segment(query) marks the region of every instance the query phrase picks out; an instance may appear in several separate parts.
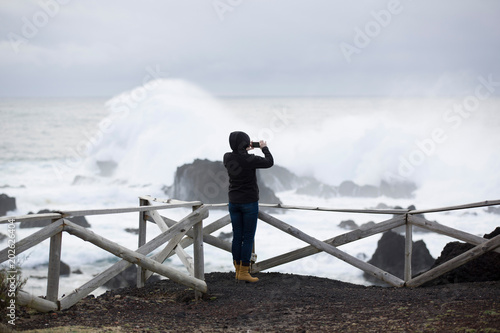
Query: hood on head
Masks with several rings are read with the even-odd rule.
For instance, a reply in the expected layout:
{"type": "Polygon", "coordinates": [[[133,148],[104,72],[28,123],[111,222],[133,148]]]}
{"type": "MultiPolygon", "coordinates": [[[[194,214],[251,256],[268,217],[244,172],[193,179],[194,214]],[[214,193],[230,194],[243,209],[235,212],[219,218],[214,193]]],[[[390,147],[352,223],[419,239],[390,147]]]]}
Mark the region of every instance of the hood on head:
{"type": "Polygon", "coordinates": [[[229,141],[231,149],[235,152],[246,152],[246,148],[250,145],[250,137],[245,133],[240,131],[236,131],[231,133],[230,132],[229,141]]]}

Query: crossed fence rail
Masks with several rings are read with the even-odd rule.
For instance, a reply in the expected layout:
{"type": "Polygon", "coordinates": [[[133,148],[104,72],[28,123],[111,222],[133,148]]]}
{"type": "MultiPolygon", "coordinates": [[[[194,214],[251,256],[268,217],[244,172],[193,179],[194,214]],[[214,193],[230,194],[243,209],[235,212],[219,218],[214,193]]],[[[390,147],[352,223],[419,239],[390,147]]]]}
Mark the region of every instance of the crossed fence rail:
{"type": "MultiPolygon", "coordinates": [[[[18,290],[17,299],[20,305],[26,305],[41,311],[53,311],[67,309],[133,264],[138,266],[137,286],[141,288],[154,272],[195,290],[196,299],[209,290],[204,280],[204,257],[203,244],[207,243],[224,251],[231,252],[231,243],[211,234],[230,223],[230,216],[226,215],[203,227],[203,221],[209,217],[209,209],[228,206],[225,204],[204,204],[198,201],[190,202],[158,199],[150,196],[141,196],[139,200],[139,207],[69,211],[0,218],[0,224],[7,223],[13,219],[17,222],[51,219],[52,223],[27,237],[15,243],[15,256],[50,238],[49,259],[46,298],[36,297],[22,290],[18,290]],[[60,261],[62,249],[62,232],[78,237],[99,247],[122,259],[81,286],[62,298],[58,298],[60,261]],[[139,212],[138,248],[134,251],[69,221],[66,217],[126,213],[139,212]],[[158,212],[179,207],[190,207],[193,211],[178,221],[163,216],[158,212]],[[164,260],[176,254],[187,269],[187,274],[166,265],[164,260]],[[162,233],[146,243],[146,230],[148,222],[154,222],[162,233]],[[193,258],[184,250],[187,246],[193,246],[193,258]],[[162,246],[161,250],[153,255],[147,256],[162,246]]],[[[500,200],[495,200],[455,206],[423,210],[391,209],[339,209],[324,207],[295,206],[279,204],[259,204],[268,209],[299,210],[371,214],[389,214],[395,216],[365,229],[358,229],[321,241],[263,211],[259,211],[259,219],[264,222],[309,244],[305,247],[276,256],[253,264],[251,271],[255,273],[297,260],[321,252],[325,252],[354,266],[395,287],[416,287],[472,260],[489,251],[500,253],[500,235],[488,240],[463,231],[430,221],[418,216],[424,213],[431,213],[500,205],[500,200]],[[402,279],[338,249],[339,246],[405,225],[405,261],[404,278],[402,279]],[[411,266],[413,225],[475,245],[472,249],[416,277],[412,277],[411,266]]],[[[0,250],[0,264],[8,260],[10,247],[0,250]]]]}

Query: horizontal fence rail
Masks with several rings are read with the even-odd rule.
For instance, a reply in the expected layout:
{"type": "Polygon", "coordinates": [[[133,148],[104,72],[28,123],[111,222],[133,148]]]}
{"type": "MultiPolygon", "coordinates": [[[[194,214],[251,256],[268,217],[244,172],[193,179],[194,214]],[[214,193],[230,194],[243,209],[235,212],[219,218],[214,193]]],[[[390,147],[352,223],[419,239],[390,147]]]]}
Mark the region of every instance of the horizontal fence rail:
{"type": "MultiPolygon", "coordinates": [[[[41,311],[51,311],[67,309],[99,287],[132,265],[138,265],[137,286],[141,288],[152,274],[156,273],[193,289],[197,299],[209,291],[204,279],[204,257],[203,244],[206,243],[231,254],[231,243],[211,235],[232,222],[228,214],[204,226],[203,221],[209,217],[209,209],[227,207],[228,203],[214,204],[204,204],[198,201],[187,202],[171,199],[166,200],[147,196],[140,196],[138,207],[64,211],[8,217],[0,217],[0,224],[25,221],[52,220],[51,224],[16,242],[15,246],[17,255],[50,238],[47,292],[45,299],[33,296],[23,290],[18,291],[17,298],[20,305],[26,305],[41,311]],[[58,300],[60,260],[62,249],[62,232],[80,238],[122,259],[67,295],[58,300]],[[66,217],[130,213],[139,213],[139,223],[138,246],[136,250],[132,250],[71,222],[66,217]],[[161,215],[159,211],[182,207],[191,209],[191,213],[177,221],[161,215]],[[177,255],[189,273],[185,274],[164,264],[165,259],[177,255]],[[147,223],[155,223],[159,229],[160,234],[146,243],[147,223]],[[193,245],[193,258],[184,249],[193,245]],[[151,256],[147,255],[163,246],[160,251],[151,256]]],[[[450,211],[500,205],[500,199],[448,207],[416,210],[400,209],[346,209],[275,204],[258,204],[267,211],[259,211],[258,217],[261,221],[307,243],[307,246],[257,262],[252,263],[251,269],[253,273],[259,272],[322,252],[327,253],[393,286],[400,287],[417,287],[490,251],[500,253],[500,235],[490,240],[422,218],[420,214],[450,211]],[[269,214],[271,209],[284,210],[294,210],[393,215],[393,217],[366,228],[361,228],[324,240],[320,240],[269,214]],[[404,279],[399,278],[383,270],[338,249],[338,247],[405,225],[405,260],[404,279]],[[474,248],[416,277],[412,277],[411,267],[412,249],[412,226],[416,226],[472,244],[474,248]]],[[[0,263],[8,261],[9,247],[0,251],[0,263]]]]}

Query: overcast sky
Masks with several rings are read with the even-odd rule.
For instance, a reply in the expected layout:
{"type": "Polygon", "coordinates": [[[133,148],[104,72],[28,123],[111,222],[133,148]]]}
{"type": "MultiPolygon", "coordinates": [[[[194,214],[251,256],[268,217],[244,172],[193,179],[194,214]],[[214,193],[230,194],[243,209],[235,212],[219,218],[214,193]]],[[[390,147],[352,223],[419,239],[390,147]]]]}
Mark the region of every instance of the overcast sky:
{"type": "MultiPolygon", "coordinates": [[[[399,1],[269,0],[177,0],[159,1],[46,0],[34,1],[0,0],[0,96],[111,96],[140,85],[154,76],[186,79],[217,95],[322,95],[345,96],[433,96],[469,94],[478,84],[478,75],[500,82],[500,0],[399,1]]],[[[500,96],[500,86],[494,92],[500,96]]]]}

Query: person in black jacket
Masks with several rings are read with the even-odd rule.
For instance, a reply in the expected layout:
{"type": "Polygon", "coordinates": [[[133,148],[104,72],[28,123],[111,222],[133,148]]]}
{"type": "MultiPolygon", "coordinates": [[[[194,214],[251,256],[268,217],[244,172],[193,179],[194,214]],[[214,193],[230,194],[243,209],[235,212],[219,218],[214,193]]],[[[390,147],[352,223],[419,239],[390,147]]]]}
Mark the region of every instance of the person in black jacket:
{"type": "Polygon", "coordinates": [[[261,168],[269,168],[273,166],[274,162],[273,158],[265,141],[258,142],[265,157],[257,156],[253,154],[249,154],[248,150],[254,149],[252,148],[249,136],[245,133],[240,131],[230,133],[229,141],[232,152],[229,152],[224,155],[223,162],[227,170],[229,178],[229,189],[228,193],[229,203],[229,212],[231,219],[233,232],[232,251],[233,261],[236,271],[236,279],[249,282],[257,282],[258,278],[252,277],[249,273],[249,269],[255,234],[257,224],[258,212],[259,189],[257,183],[256,169],[261,168]]]}

